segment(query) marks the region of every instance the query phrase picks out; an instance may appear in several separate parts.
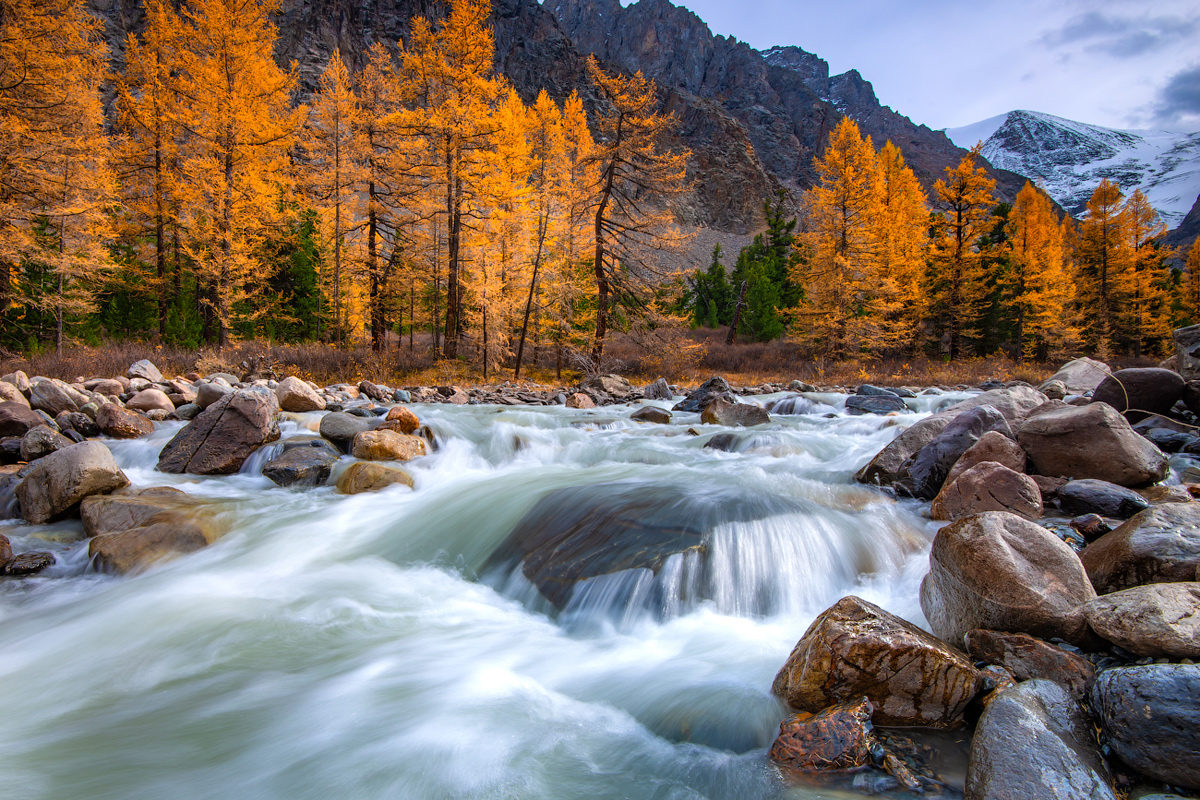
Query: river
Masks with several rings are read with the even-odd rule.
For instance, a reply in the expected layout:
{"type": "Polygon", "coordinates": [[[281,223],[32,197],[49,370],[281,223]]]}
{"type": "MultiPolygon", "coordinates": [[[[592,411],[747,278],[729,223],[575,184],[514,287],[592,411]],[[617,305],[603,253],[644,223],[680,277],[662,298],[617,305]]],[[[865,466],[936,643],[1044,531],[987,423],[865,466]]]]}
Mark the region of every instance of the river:
{"type": "MultiPolygon", "coordinates": [[[[699,414],[677,414],[670,426],[632,423],[628,405],[594,409],[412,405],[437,436],[437,452],[408,465],[416,485],[350,497],[329,488],[281,489],[257,473],[271,449],[254,455],[240,474],[223,477],[171,476],[154,471],[157,454],[182,423],[165,423],[147,439],[108,443],[135,487],[167,485],[214,499],[233,530],[212,547],[131,578],[91,572],[79,520],[38,527],[0,523],[16,550],[53,549],[59,562],[35,579],[0,581],[0,797],[69,799],[594,798],[847,798],[881,786],[875,776],[801,785],[783,780],[765,757],[785,710],[769,692],[773,677],[817,613],[850,592],[924,625],[916,594],[936,526],[915,502],[897,502],[852,482],[851,475],[908,423],[961,395],[923,396],[911,402],[921,413],[902,418],[846,416],[841,395],[814,396],[742,437],[731,453],[703,446],[723,429],[699,424],[699,414]],[[646,570],[589,581],[556,610],[520,572],[489,560],[524,515],[551,492],[567,486],[640,492],[708,514],[735,507],[749,511],[716,520],[702,553],[674,554],[656,575],[646,570]]],[[[283,437],[310,435],[320,414],[284,415],[283,437]]]]}

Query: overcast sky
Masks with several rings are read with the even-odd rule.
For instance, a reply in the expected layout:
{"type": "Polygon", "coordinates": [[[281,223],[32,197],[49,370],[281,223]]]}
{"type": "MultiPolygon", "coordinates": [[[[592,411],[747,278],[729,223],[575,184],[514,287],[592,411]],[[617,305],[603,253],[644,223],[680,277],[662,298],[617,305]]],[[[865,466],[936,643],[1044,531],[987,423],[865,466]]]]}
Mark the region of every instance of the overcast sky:
{"type": "Polygon", "coordinates": [[[839,0],[673,0],[699,14],[716,34],[732,35],[761,50],[776,45],[797,45],[828,60],[832,75],[855,68],[872,83],[881,102],[934,129],[966,125],[1016,109],[1041,111],[1084,122],[1120,128],[1162,128],[1181,131],[1200,131],[1200,4],[1195,0],[1133,2],[1126,0],[1040,0],[839,0]]]}

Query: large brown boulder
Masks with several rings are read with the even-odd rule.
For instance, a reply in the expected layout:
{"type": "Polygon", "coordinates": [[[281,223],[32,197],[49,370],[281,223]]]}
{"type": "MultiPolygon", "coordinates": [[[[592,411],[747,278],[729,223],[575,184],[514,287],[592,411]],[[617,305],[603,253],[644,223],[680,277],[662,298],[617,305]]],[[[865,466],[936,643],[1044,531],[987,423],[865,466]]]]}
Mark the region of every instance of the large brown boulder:
{"type": "Polygon", "coordinates": [[[770,414],[761,406],[754,404],[735,402],[729,402],[719,396],[705,407],[701,416],[701,421],[706,424],[749,427],[770,422],[770,414]]]}
{"type": "Polygon", "coordinates": [[[281,411],[299,413],[325,410],[326,406],[325,400],[318,395],[308,384],[296,377],[290,376],[279,382],[275,389],[281,411]]]}
{"type": "Polygon", "coordinates": [[[96,425],[103,434],[113,438],[126,439],[138,438],[154,432],[154,423],[143,415],[112,403],[105,403],[98,408],[96,416],[96,425]]]}
{"type": "Polygon", "coordinates": [[[983,677],[961,652],[908,622],[858,597],[847,596],[821,614],[810,626],[775,679],[771,690],[796,711],[818,712],[834,704],[867,697],[875,704],[874,722],[879,725],[949,727],[960,725],[964,709],[983,687],[983,677]]]}
{"type": "Polygon", "coordinates": [[[84,498],[97,494],[107,494],[130,484],[128,479],[117,465],[109,449],[102,442],[88,441],[59,450],[40,459],[30,468],[16,490],[23,517],[30,523],[41,524],[73,513],[84,498]]]}
{"type": "Polygon", "coordinates": [[[1007,511],[1032,520],[1040,518],[1043,512],[1041,493],[1033,479],[996,462],[986,461],[972,467],[945,486],[934,500],[931,507],[931,517],[935,520],[956,520],[986,511],[1007,511]]]}
{"type": "Polygon", "coordinates": [[[1168,468],[1168,457],[1150,442],[1133,431],[1127,420],[1112,407],[1104,403],[1095,403],[1084,406],[1074,406],[1052,410],[1029,419],[1020,427],[1017,438],[1037,472],[1042,475],[1071,478],[1092,478],[1130,487],[1144,486],[1164,479],[1168,468]]]}
{"type": "Polygon", "coordinates": [[[1012,434],[1008,421],[997,409],[988,405],[981,405],[967,409],[954,418],[941,433],[915,454],[908,466],[908,487],[914,496],[924,499],[933,499],[942,488],[951,469],[963,454],[980,440],[985,433],[993,431],[1011,438],[1012,434]]]}
{"type": "Polygon", "coordinates": [[[953,482],[958,476],[975,465],[988,461],[1000,464],[1015,472],[1025,473],[1027,457],[1024,451],[1014,439],[999,431],[988,431],[957,460],[951,469],[946,479],[947,485],[953,482]]]}
{"type": "Polygon", "coordinates": [[[0,403],[0,437],[22,437],[31,429],[48,424],[46,418],[25,404],[8,401],[0,403]]]}
{"type": "Polygon", "coordinates": [[[370,462],[360,462],[350,465],[339,477],[336,483],[338,492],[351,495],[371,491],[377,491],[389,486],[401,484],[413,488],[413,478],[402,470],[370,462]]]}
{"type": "Polygon", "coordinates": [[[207,502],[193,497],[173,487],[153,487],[141,490],[123,490],[113,494],[91,496],[81,501],[80,514],[85,534],[90,537],[119,532],[144,525],[153,517],[165,511],[176,511],[195,508],[207,502]]]}
{"type": "Polygon", "coordinates": [[[1053,533],[1021,517],[1005,512],[986,512],[954,522],[938,531],[934,539],[930,556],[930,571],[921,583],[920,604],[935,634],[956,645],[962,645],[966,632],[978,628],[1024,632],[1047,639],[1057,637],[1076,644],[1089,641],[1084,605],[1096,596],[1076,553],[1053,533]]]}
{"type": "Polygon", "coordinates": [[[1110,772],[1101,755],[1087,715],[1079,701],[1054,682],[1033,680],[1003,691],[988,704],[980,719],[973,737],[964,791],[964,800],[1116,800],[1110,772]]]}
{"type": "Polygon", "coordinates": [[[89,543],[89,553],[99,569],[120,574],[138,572],[181,555],[202,549],[218,539],[223,532],[210,518],[175,512],[163,512],[141,526],[92,538],[89,543]]]}
{"type": "Polygon", "coordinates": [[[180,431],[161,451],[157,467],[163,473],[228,474],[238,471],[248,456],[264,444],[278,439],[280,435],[276,418],[278,403],[273,392],[268,390],[246,389],[233,392],[212,404],[180,431]]]}
{"type": "Polygon", "coordinates": [[[1045,679],[1060,684],[1079,700],[1085,699],[1095,677],[1095,668],[1086,658],[1027,634],[977,629],[966,633],[967,651],[972,659],[1005,668],[1018,681],[1045,679]]]}
{"type": "Polygon", "coordinates": [[[1181,583],[1159,583],[1134,587],[1102,596],[1090,601],[1086,609],[1087,619],[1093,630],[1104,639],[1140,656],[1200,659],[1200,582],[1181,583]]]}
{"type": "Polygon", "coordinates": [[[156,410],[160,410],[170,413],[174,411],[175,406],[166,393],[154,386],[140,391],[128,400],[125,407],[138,411],[146,412],[156,410]]]}
{"type": "Polygon", "coordinates": [[[368,461],[407,461],[426,454],[427,450],[425,440],[413,435],[401,434],[388,430],[372,430],[359,433],[354,437],[351,450],[353,457],[368,461]]]}
{"type": "Polygon", "coordinates": [[[1132,422],[1137,422],[1151,415],[1167,415],[1183,395],[1185,386],[1184,378],[1173,370],[1157,368],[1134,368],[1120,370],[1103,380],[1096,388],[1092,398],[1093,402],[1107,403],[1126,416],[1132,422]]]}
{"type": "Polygon", "coordinates": [[[1158,505],[1140,512],[1111,532],[1103,536],[1084,549],[1080,557],[1094,587],[1099,594],[1105,594],[1144,584],[1194,581],[1200,566],[1200,503],[1158,505]]]}

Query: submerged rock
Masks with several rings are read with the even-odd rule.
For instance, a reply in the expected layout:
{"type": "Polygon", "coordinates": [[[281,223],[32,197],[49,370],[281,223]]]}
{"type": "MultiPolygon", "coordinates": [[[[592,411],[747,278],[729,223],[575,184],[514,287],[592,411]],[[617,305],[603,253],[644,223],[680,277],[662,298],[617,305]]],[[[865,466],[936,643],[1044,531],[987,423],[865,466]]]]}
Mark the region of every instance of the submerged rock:
{"type": "Polygon", "coordinates": [[[847,397],[845,404],[846,411],[852,415],[879,414],[888,414],[898,412],[909,412],[908,408],[902,399],[892,393],[885,395],[854,395],[847,397]]]}
{"type": "Polygon", "coordinates": [[[398,484],[412,488],[414,484],[412,477],[406,472],[400,469],[370,462],[353,463],[339,476],[336,485],[339,492],[350,495],[379,490],[398,484]]]}

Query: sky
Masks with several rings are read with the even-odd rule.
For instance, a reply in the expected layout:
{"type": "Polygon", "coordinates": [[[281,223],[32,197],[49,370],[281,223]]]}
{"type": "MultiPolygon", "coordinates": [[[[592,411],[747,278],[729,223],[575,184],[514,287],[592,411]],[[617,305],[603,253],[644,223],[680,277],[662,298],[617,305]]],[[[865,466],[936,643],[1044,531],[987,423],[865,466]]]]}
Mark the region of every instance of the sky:
{"type": "Polygon", "coordinates": [[[1133,2],[1126,0],[907,0],[673,0],[704,19],[715,34],[731,35],[761,50],[776,45],[797,45],[826,59],[833,75],[855,68],[872,84],[882,103],[933,129],[963,126],[1019,108],[1109,127],[1200,131],[1200,0],[1133,2]]]}

